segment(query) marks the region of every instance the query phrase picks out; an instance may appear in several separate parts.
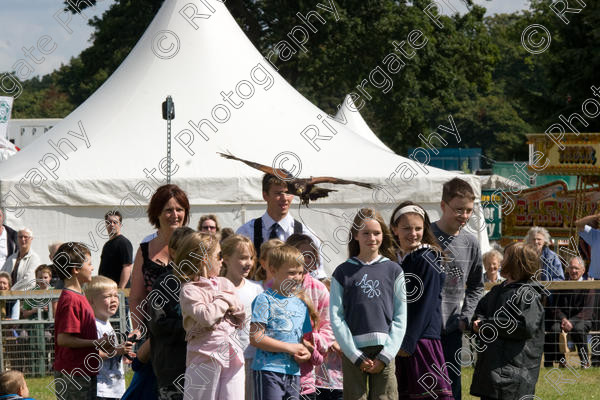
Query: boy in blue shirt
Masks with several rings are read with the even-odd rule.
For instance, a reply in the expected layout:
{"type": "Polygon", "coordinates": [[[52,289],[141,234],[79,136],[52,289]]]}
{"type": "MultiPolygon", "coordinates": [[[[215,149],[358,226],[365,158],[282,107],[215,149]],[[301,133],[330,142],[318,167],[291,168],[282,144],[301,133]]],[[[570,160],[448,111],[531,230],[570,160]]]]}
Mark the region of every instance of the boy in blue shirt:
{"type": "Polygon", "coordinates": [[[273,275],[273,284],[271,288],[257,296],[252,305],[250,343],[258,349],[252,365],[254,382],[254,400],[298,399],[300,384],[300,363],[309,361],[311,354],[302,343],[303,334],[313,331],[306,302],[301,300],[302,294],[296,293],[296,289],[302,280],[303,267],[299,260],[303,259],[300,251],[288,244],[274,249],[268,254],[268,267],[273,275]]]}
{"type": "Polygon", "coordinates": [[[29,390],[23,374],[19,371],[13,370],[9,370],[0,374],[0,399],[3,400],[34,400],[29,397],[29,390]]]}

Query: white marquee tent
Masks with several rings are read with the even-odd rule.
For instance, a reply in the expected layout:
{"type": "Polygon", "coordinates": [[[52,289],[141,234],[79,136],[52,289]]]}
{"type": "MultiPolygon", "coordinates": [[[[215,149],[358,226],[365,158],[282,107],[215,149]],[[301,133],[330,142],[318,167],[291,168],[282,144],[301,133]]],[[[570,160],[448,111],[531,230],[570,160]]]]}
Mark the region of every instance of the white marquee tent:
{"type": "MultiPolygon", "coordinates": [[[[433,221],[438,217],[442,183],[456,175],[417,163],[393,153],[380,142],[353,131],[312,104],[287,83],[251,44],[223,4],[217,1],[172,1],[165,3],[133,50],[111,77],[86,101],[56,126],[16,155],[0,165],[0,196],[7,210],[7,224],[15,228],[30,227],[34,233],[33,249],[44,259],[47,254],[46,245],[53,241],[84,241],[92,248],[94,266],[98,265],[101,248],[106,239],[102,218],[109,209],[118,208],[125,216],[123,232],[136,246],[142,238],[153,230],[145,216],[145,206],[153,191],[164,179],[166,144],[166,123],[161,116],[161,104],[167,95],[172,95],[176,106],[176,118],[173,122],[173,181],[188,193],[192,207],[192,227],[196,226],[199,216],[204,213],[218,213],[223,225],[236,228],[248,219],[261,215],[265,208],[260,189],[261,173],[241,163],[220,158],[215,152],[229,151],[235,155],[268,165],[276,163],[303,176],[325,175],[376,183],[385,186],[376,191],[350,186],[339,186],[333,195],[300,210],[295,200],[292,214],[312,228],[327,245],[323,250],[329,272],[346,257],[344,235],[349,225],[341,214],[352,216],[360,206],[373,206],[381,210],[387,219],[398,201],[409,199],[419,202],[432,212],[433,221]],[[208,18],[185,19],[188,4],[192,4],[208,18]],[[324,139],[308,143],[317,134],[324,139]]],[[[480,182],[475,176],[463,175],[476,189],[479,195],[480,182]]],[[[477,232],[485,249],[488,245],[485,228],[477,232]]]]}
{"type": "Polygon", "coordinates": [[[339,108],[335,116],[337,120],[345,124],[345,126],[382,149],[392,153],[394,152],[383,143],[371,129],[363,118],[352,99],[352,95],[348,94],[339,108]]]}

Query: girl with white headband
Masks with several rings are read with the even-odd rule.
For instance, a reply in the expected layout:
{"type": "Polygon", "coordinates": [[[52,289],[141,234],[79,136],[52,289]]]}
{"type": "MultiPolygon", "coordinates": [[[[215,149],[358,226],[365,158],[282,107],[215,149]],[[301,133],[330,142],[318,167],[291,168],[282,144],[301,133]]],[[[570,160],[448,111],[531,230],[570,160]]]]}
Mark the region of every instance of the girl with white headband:
{"type": "Polygon", "coordinates": [[[442,251],[431,231],[429,218],[422,207],[409,201],[400,204],[393,212],[390,225],[397,247],[398,262],[405,273],[407,300],[407,329],[396,360],[396,375],[400,399],[419,398],[426,392],[428,397],[445,400],[453,399],[451,387],[436,371],[442,371],[445,363],[441,340],[441,293],[445,276],[443,272],[441,260],[442,251]]]}

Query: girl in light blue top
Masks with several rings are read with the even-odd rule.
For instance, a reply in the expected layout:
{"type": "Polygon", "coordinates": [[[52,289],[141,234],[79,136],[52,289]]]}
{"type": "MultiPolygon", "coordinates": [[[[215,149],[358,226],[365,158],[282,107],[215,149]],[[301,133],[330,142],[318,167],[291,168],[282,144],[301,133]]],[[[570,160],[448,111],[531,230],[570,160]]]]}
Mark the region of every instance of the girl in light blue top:
{"type": "Polygon", "coordinates": [[[398,398],[397,386],[394,371],[394,360],[405,335],[407,313],[404,274],[400,266],[390,258],[394,258],[391,234],[379,213],[372,209],[365,208],[358,211],[351,228],[351,239],[349,243],[349,259],[335,269],[331,282],[330,303],[331,324],[337,341],[343,353],[342,364],[344,380],[344,398],[398,398]]]}

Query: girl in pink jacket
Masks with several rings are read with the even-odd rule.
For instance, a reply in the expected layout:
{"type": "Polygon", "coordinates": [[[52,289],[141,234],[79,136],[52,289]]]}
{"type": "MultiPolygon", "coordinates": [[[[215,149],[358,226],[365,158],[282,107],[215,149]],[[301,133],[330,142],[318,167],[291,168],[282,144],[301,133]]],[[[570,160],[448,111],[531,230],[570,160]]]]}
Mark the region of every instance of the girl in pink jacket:
{"type": "Polygon", "coordinates": [[[202,233],[194,233],[186,236],[177,251],[175,259],[176,265],[174,269],[186,283],[182,287],[180,295],[181,309],[187,344],[186,367],[184,390],[184,397],[196,399],[243,399],[245,382],[243,353],[232,339],[236,337],[235,330],[242,328],[245,318],[244,308],[236,296],[233,285],[228,279],[218,276],[221,270],[222,260],[219,242],[213,235],[202,233]]]}

